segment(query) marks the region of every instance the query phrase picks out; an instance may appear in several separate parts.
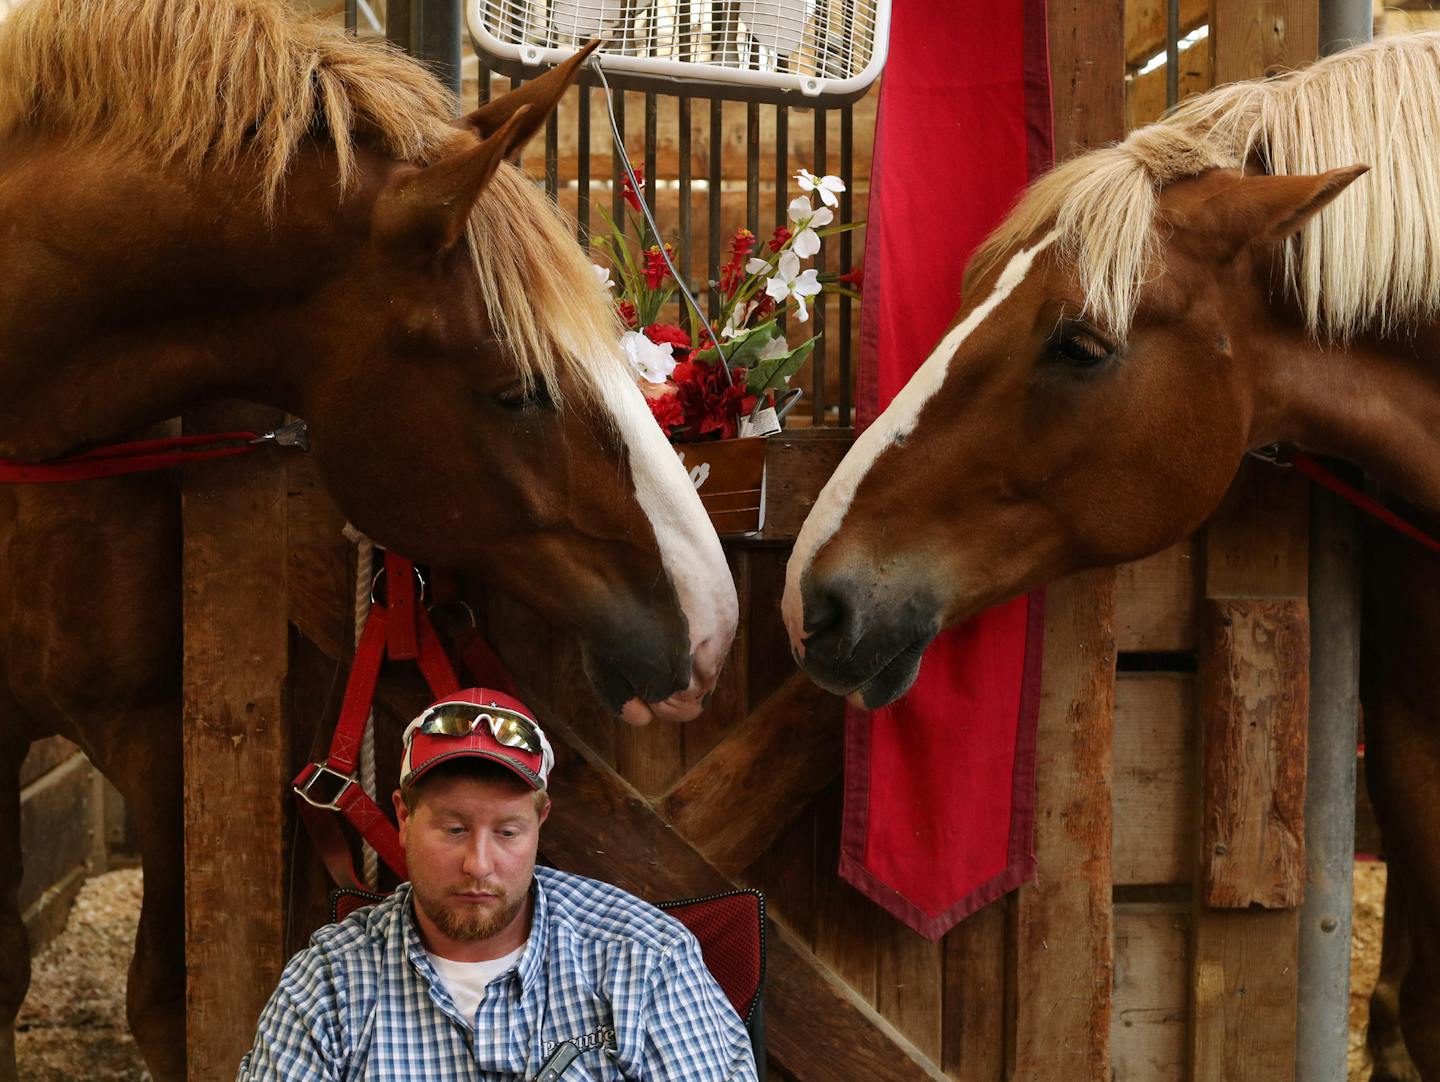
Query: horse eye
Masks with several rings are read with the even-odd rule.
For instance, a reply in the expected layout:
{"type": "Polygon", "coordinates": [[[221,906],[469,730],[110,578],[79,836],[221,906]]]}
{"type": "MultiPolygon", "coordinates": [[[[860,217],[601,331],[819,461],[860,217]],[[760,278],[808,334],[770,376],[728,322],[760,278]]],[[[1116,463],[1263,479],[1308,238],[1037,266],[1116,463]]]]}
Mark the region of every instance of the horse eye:
{"type": "Polygon", "coordinates": [[[546,388],[541,384],[530,386],[522,384],[515,384],[495,394],[495,400],[503,409],[513,412],[524,412],[552,408],[553,402],[546,388]]]}
{"type": "Polygon", "coordinates": [[[1067,321],[1057,328],[1052,344],[1055,360],[1069,368],[1082,371],[1092,370],[1102,365],[1114,355],[1114,348],[1106,341],[1083,325],[1067,321]]]}

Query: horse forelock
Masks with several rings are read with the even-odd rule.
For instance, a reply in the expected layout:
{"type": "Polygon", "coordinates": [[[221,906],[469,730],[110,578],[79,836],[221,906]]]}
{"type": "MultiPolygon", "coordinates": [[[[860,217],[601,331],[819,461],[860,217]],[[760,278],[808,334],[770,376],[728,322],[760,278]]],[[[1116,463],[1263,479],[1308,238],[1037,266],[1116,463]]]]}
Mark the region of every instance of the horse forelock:
{"type": "MultiPolygon", "coordinates": [[[[417,62],[386,44],[359,40],[279,0],[29,0],[0,24],[0,137],[27,128],[137,151],[194,173],[234,165],[243,153],[259,165],[263,204],[273,212],[303,140],[323,135],[334,147],[342,192],[357,180],[356,142],[358,134],[397,160],[428,165],[468,138],[451,124],[453,103],[448,91],[417,62]]],[[[595,367],[620,364],[616,321],[563,217],[520,171],[506,164],[481,196],[466,237],[482,296],[522,378],[559,396],[558,370],[572,368],[582,397],[597,399],[595,367]]]]}
{"type": "Polygon", "coordinates": [[[1440,173],[1434,166],[1430,138],[1440,127],[1440,32],[1385,39],[1276,78],[1228,84],[1184,103],[1163,120],[1132,132],[1124,142],[1074,157],[1034,182],[996,231],[976,251],[968,277],[997,265],[1033,237],[1057,229],[1059,257],[1075,269],[1088,312],[1122,339],[1128,333],[1144,283],[1161,271],[1163,232],[1155,217],[1159,193],[1166,184],[1217,168],[1239,168],[1254,160],[1276,175],[1311,174],[1360,163],[1372,169],[1287,243],[1284,260],[1287,290],[1298,302],[1313,335],[1341,342],[1363,331],[1389,332],[1404,324],[1440,314],[1440,173]]]}

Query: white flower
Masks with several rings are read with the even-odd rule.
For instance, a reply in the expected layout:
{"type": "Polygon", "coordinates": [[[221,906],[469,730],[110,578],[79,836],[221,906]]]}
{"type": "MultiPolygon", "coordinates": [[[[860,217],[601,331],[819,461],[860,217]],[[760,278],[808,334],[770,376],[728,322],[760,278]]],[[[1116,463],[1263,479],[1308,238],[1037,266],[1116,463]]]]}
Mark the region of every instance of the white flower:
{"type": "Polygon", "coordinates": [[[720,332],[722,338],[733,338],[743,329],[746,322],[756,306],[755,302],[751,301],[735,307],[720,332]]]}
{"type": "Polygon", "coordinates": [[[627,331],[622,335],[620,343],[631,366],[640,377],[648,382],[657,384],[664,383],[676,367],[676,362],[673,356],[673,347],[671,343],[657,344],[639,331],[627,331]]]}
{"type": "Polygon", "coordinates": [[[846,185],[839,177],[832,175],[826,175],[820,178],[802,168],[795,178],[804,192],[814,191],[818,193],[823,203],[831,208],[839,205],[836,193],[846,191],[846,185]]]}
{"type": "Polygon", "coordinates": [[[592,263],[592,268],[596,276],[597,281],[602,289],[608,290],[613,288],[615,284],[611,276],[611,269],[603,265],[592,263]]]}
{"type": "Polygon", "coordinates": [[[745,270],[748,275],[753,275],[758,274],[768,269],[769,265],[768,261],[764,259],[756,257],[752,257],[747,262],[745,266],[745,270]]]}
{"type": "Polygon", "coordinates": [[[820,293],[822,286],[818,279],[818,273],[813,267],[801,273],[799,259],[792,250],[781,254],[775,273],[766,282],[766,293],[779,305],[792,295],[797,301],[797,319],[802,322],[809,320],[805,298],[820,293]]]}
{"type": "Polygon", "coordinates": [[[775,360],[785,357],[790,351],[787,340],[782,336],[778,335],[764,346],[758,356],[757,360],[762,361],[775,360]]]}
{"type": "Polygon", "coordinates": [[[825,207],[813,209],[807,196],[798,196],[788,206],[788,217],[798,227],[792,239],[791,249],[801,258],[808,258],[819,252],[821,243],[815,227],[823,227],[833,222],[833,212],[825,207]]]}

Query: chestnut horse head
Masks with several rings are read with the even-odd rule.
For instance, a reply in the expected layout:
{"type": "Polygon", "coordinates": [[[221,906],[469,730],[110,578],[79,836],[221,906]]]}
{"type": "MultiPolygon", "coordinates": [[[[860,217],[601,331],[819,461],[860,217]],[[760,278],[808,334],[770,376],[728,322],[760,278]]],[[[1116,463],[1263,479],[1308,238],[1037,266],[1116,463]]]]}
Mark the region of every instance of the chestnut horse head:
{"type": "Polygon", "coordinates": [[[783,608],[794,653],[817,682],[874,708],[898,697],[913,683],[923,649],[940,629],[1069,572],[1141,558],[1186,537],[1215,509],[1247,451],[1277,441],[1351,458],[1423,504],[1440,507],[1440,379],[1433,326],[1440,308],[1440,177],[1430,143],[1440,121],[1440,35],[1422,35],[1355,50],[1280,79],[1221,87],[1117,145],[1079,156],[1036,183],[967,267],[961,311],[933,353],[844,459],[802,527],[788,570],[783,608]]]}
{"type": "Polygon", "coordinates": [[[581,638],[591,680],[606,703],[629,721],[694,717],[714,683],[737,624],[737,602],[722,551],[686,474],[652,418],[620,354],[612,307],[565,223],[538,189],[507,161],[551,114],[585,55],[456,121],[446,92],[414,61],[297,14],[284,0],[98,0],[79,7],[57,0],[31,0],[0,28],[0,259],[10,283],[0,309],[0,455],[37,459],[122,435],[217,394],[251,398],[305,417],[325,482],[347,517],[378,542],[412,558],[471,570],[581,638]]]}

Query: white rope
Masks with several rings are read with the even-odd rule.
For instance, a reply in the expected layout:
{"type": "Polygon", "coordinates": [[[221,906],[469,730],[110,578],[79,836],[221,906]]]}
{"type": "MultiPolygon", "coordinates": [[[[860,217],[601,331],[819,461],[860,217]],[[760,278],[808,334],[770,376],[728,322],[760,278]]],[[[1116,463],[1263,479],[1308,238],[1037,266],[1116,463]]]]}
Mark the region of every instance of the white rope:
{"type": "MultiPolygon", "coordinates": [[[[375,545],[371,540],[347,523],[344,535],[357,546],[354,602],[355,606],[355,643],[357,647],[364,629],[370,608],[371,583],[373,578],[375,545]]],[[[358,769],[361,788],[374,800],[376,795],[376,773],[374,738],[374,709],[367,716],[361,744],[358,769]]],[[[378,854],[368,843],[362,842],[362,874],[366,887],[373,890],[378,887],[378,854]]]]}

